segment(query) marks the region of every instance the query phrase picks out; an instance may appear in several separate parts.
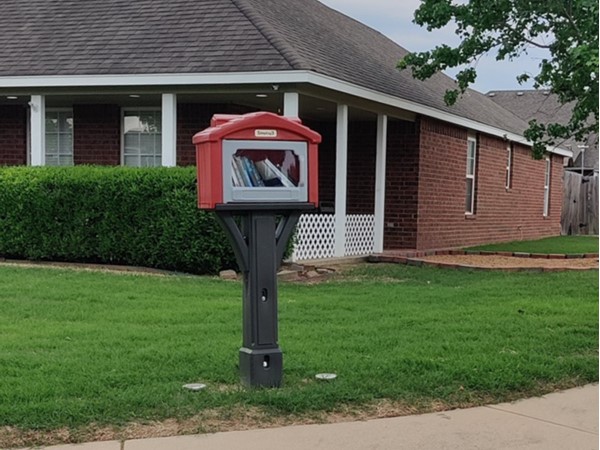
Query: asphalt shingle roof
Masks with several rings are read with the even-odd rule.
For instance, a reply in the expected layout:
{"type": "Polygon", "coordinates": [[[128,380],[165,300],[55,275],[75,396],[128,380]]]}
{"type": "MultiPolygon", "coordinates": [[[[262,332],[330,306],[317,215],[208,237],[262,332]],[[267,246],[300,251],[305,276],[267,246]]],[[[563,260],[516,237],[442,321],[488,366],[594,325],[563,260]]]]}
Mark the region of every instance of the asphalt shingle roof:
{"type": "Polygon", "coordinates": [[[1,0],[0,6],[0,76],[174,73],[226,72],[293,69],[231,0],[1,0]]]}
{"type": "Polygon", "coordinates": [[[444,105],[443,96],[445,90],[454,87],[454,81],[444,75],[437,75],[425,82],[414,80],[409,71],[397,71],[396,63],[407,51],[380,33],[314,0],[1,0],[0,8],[0,76],[198,73],[309,70],[521,135],[527,127],[526,123],[479,92],[469,90],[454,107],[444,105]]]}

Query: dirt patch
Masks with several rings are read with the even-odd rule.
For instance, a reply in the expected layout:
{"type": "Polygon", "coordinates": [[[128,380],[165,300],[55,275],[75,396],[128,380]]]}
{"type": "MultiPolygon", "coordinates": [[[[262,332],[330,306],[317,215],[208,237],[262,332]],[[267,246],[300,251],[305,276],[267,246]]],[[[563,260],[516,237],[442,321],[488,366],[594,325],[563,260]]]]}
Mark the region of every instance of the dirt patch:
{"type": "Polygon", "coordinates": [[[0,265],[30,268],[66,269],[79,271],[96,272],[103,272],[116,274],[133,275],[156,276],[163,277],[177,275],[187,275],[180,273],[157,269],[132,266],[126,266],[102,264],[75,263],[63,262],[37,261],[13,260],[0,259],[0,265]]]}
{"type": "Polygon", "coordinates": [[[439,264],[496,269],[562,269],[569,270],[598,269],[599,265],[598,258],[573,258],[555,259],[533,258],[515,257],[496,255],[436,255],[427,257],[415,258],[416,260],[439,264]]]}
{"type": "MultiPolygon", "coordinates": [[[[123,441],[130,440],[233,431],[273,428],[295,425],[325,424],[362,421],[419,414],[438,413],[458,408],[467,408],[497,403],[498,399],[490,395],[482,394],[466,397],[448,403],[442,400],[420,401],[413,404],[387,399],[381,399],[364,404],[350,405],[341,405],[332,411],[325,412],[319,411],[302,414],[293,414],[277,415],[262,408],[250,406],[238,406],[205,410],[194,416],[183,419],[167,419],[159,421],[134,422],[119,426],[102,426],[94,424],[75,429],[70,429],[65,427],[53,430],[24,430],[14,427],[0,427],[0,448],[17,448],[104,441],[123,441]]],[[[541,395],[577,386],[576,382],[562,385],[545,385],[526,393],[517,391],[502,401],[512,401],[532,395],[541,395]]]]}
{"type": "Polygon", "coordinates": [[[48,431],[22,430],[12,427],[0,427],[0,448],[15,448],[31,446],[44,446],[114,440],[118,441],[231,431],[241,431],[255,429],[273,428],[294,425],[302,425],[349,422],[410,415],[419,413],[436,412],[452,409],[449,405],[437,402],[417,407],[389,400],[381,400],[361,407],[355,406],[344,406],[332,412],[314,412],[309,414],[280,416],[267,413],[262,409],[253,407],[206,410],[195,416],[185,419],[168,419],[161,421],[151,421],[143,423],[130,423],[124,426],[100,426],[95,423],[83,428],[75,429],[62,428],[48,431]]]}

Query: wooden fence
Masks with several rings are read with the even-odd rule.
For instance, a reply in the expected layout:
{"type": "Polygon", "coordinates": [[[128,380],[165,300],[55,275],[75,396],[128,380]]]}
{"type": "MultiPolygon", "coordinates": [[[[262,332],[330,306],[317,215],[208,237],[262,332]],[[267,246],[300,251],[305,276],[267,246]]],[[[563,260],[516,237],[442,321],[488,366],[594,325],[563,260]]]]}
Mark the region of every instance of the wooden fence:
{"type": "Polygon", "coordinates": [[[598,235],[599,208],[598,183],[598,174],[591,176],[583,176],[577,173],[565,171],[564,176],[564,189],[563,206],[561,219],[562,235],[598,235]]]}

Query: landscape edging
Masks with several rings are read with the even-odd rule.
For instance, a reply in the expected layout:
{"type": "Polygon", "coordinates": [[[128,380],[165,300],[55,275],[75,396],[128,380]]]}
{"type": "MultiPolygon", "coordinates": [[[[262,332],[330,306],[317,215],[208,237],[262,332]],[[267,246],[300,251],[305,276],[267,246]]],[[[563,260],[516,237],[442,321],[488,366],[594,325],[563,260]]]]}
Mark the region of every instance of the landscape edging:
{"type": "Polygon", "coordinates": [[[599,257],[599,253],[563,254],[547,254],[520,252],[485,251],[467,250],[434,250],[430,251],[425,251],[407,252],[401,255],[392,255],[378,254],[370,255],[367,259],[368,262],[377,263],[393,263],[417,266],[423,266],[477,270],[488,270],[512,272],[523,271],[556,272],[571,270],[596,270],[598,269],[556,267],[552,268],[542,267],[481,267],[462,264],[438,262],[425,261],[419,258],[431,256],[462,255],[507,256],[512,257],[538,259],[590,259],[599,257]]]}

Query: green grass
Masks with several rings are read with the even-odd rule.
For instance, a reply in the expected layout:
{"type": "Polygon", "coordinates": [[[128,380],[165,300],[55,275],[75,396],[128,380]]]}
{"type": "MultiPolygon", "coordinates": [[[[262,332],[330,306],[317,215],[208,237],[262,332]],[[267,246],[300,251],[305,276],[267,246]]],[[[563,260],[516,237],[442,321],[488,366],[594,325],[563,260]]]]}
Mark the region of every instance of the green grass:
{"type": "Polygon", "coordinates": [[[328,283],[314,285],[280,284],[280,344],[284,353],[284,386],[280,389],[226,389],[238,384],[237,358],[241,339],[241,283],[198,277],[156,277],[0,266],[0,425],[31,429],[77,428],[91,423],[121,426],[129,421],[188,417],[208,408],[261,407],[273,416],[331,410],[344,405],[360,405],[383,397],[419,407],[438,400],[451,407],[513,398],[598,381],[598,275],[596,271],[549,273],[476,272],[368,264],[328,283]],[[209,389],[196,394],[182,389],[183,383],[205,381],[209,389]],[[333,383],[317,383],[313,377],[318,372],[336,372],[339,378],[333,383]]]}
{"type": "Polygon", "coordinates": [[[549,254],[569,254],[598,253],[599,247],[599,240],[597,236],[559,236],[530,241],[519,241],[504,243],[486,245],[469,248],[469,250],[501,251],[518,252],[549,254]]]}

